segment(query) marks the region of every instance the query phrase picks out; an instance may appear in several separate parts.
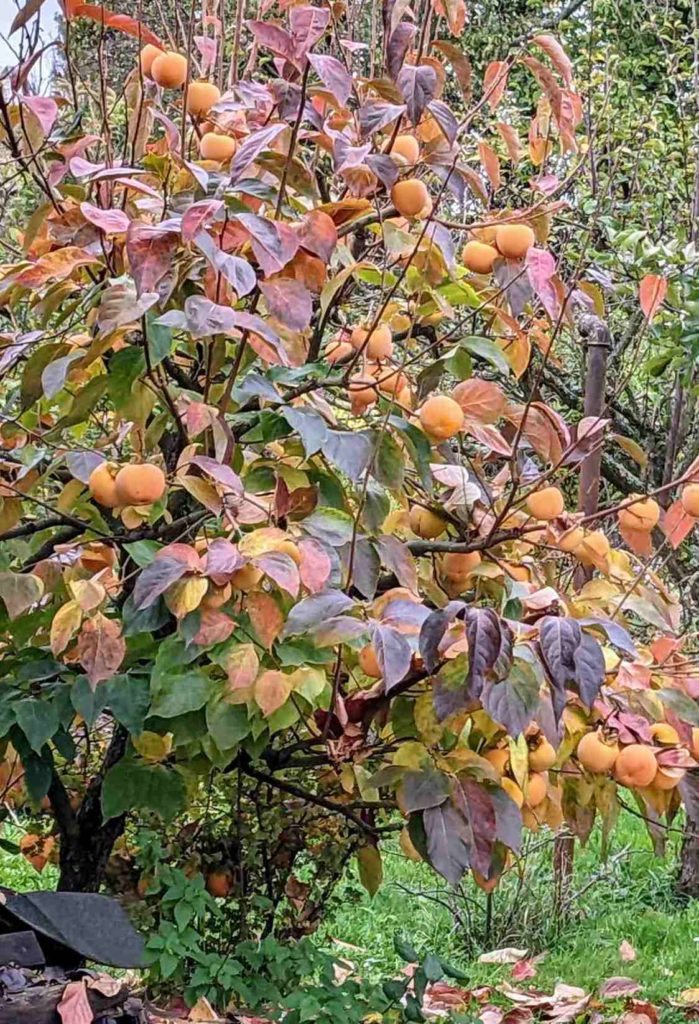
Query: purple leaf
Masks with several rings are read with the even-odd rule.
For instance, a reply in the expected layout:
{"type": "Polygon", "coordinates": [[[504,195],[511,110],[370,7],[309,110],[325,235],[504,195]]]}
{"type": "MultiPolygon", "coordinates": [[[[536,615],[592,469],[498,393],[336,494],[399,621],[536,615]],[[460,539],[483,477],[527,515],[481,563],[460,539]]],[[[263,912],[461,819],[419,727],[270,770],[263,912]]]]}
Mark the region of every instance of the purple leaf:
{"type": "Polygon", "coordinates": [[[330,19],[330,13],[327,9],[311,6],[298,6],[291,8],[289,16],[295,56],[299,58],[305,56],[308,52],[323,35],[330,19]]]}
{"type": "Polygon", "coordinates": [[[304,632],[319,624],[324,620],[341,614],[354,606],[354,601],[341,591],[333,590],[326,590],[313,595],[301,601],[291,609],[284,628],[283,635],[287,636],[304,632]]]}
{"type": "Polygon", "coordinates": [[[308,634],[319,647],[333,646],[337,644],[353,640],[366,632],[366,623],[358,619],[340,615],[325,620],[313,628],[308,634]]]}
{"type": "Polygon", "coordinates": [[[465,621],[469,652],[469,666],[466,681],[467,690],[471,697],[478,698],[482,691],[486,676],[493,674],[495,678],[502,677],[509,669],[511,663],[512,643],[512,634],[508,625],[500,619],[495,611],[489,608],[473,608],[468,610],[465,621]]]}
{"type": "Polygon", "coordinates": [[[286,233],[283,225],[252,213],[243,213],[235,215],[238,222],[248,231],[253,252],[264,274],[268,276],[281,270],[294,255],[298,247],[298,237],[292,232],[286,233]]]}
{"type": "Polygon", "coordinates": [[[406,544],[393,536],[385,535],[378,538],[377,545],[384,565],[395,574],[400,584],[416,594],[417,591],[417,570],[415,561],[406,544]]]}
{"type": "Polygon", "coordinates": [[[462,835],[469,850],[469,860],[474,869],[486,877],[489,875],[496,832],[496,816],[489,790],[463,774],[452,782],[452,799],[463,820],[462,835]]]}
{"type": "Polygon", "coordinates": [[[334,97],[340,106],[345,106],[352,90],[352,79],[343,64],[334,57],[328,55],[308,54],[308,60],[326,88],[334,97]]]}
{"type": "Polygon", "coordinates": [[[446,803],[437,807],[426,809],[423,813],[423,822],[426,835],[428,857],[434,869],[453,885],[457,885],[470,865],[469,849],[464,839],[465,826],[461,814],[450,804],[446,803]]]}
{"type": "Polygon", "coordinates": [[[513,316],[517,317],[521,315],[532,296],[532,289],[527,275],[523,273],[521,264],[517,261],[502,259],[496,259],[493,269],[493,275],[497,285],[505,295],[509,304],[513,316]]]}
{"type": "Polygon", "coordinates": [[[270,50],[277,55],[289,60],[293,59],[294,53],[294,43],[291,35],[282,27],[271,22],[259,20],[248,20],[246,23],[248,28],[252,33],[257,43],[262,47],[270,50]]]}
{"type": "Polygon", "coordinates": [[[428,105],[428,109],[441,129],[450,145],[454,144],[458,130],[458,125],[455,117],[450,107],[441,100],[432,100],[428,105]]]}
{"type": "Polygon", "coordinates": [[[69,471],[74,478],[79,480],[83,483],[87,484],[92,471],[99,465],[105,461],[104,456],[96,452],[88,451],[75,451],[66,453],[66,463],[69,471]]]}
{"type": "Polygon", "coordinates": [[[493,720],[503,726],[511,736],[516,737],[521,734],[532,721],[537,711],[539,700],[539,681],[532,667],[525,661],[515,660],[507,677],[500,681],[486,680],[480,699],[484,708],[493,720]]]}
{"type": "Polygon", "coordinates": [[[582,633],[581,641],[575,652],[574,658],[576,670],[576,679],[577,689],[582,702],[587,708],[591,707],[601,688],[605,675],[605,662],[602,650],[597,641],[590,634],[582,633]]]}
{"type": "Polygon", "coordinates": [[[441,805],[448,799],[449,793],[448,778],[441,772],[433,770],[409,771],[404,776],[401,791],[401,808],[408,813],[412,813],[441,805]]]}
{"type": "Polygon", "coordinates": [[[290,406],[285,406],[281,411],[291,428],[297,432],[301,438],[306,457],[309,458],[321,450],[327,440],[328,426],[320,413],[312,409],[297,408],[290,406]]]}
{"type": "Polygon", "coordinates": [[[546,616],[539,623],[539,643],[543,660],[549,677],[553,685],[552,694],[554,710],[557,722],[560,718],[565,706],[567,685],[576,681],[577,671],[575,655],[582,639],[582,632],[577,622],[564,617],[546,616]]]}
{"type": "Polygon", "coordinates": [[[556,271],[556,262],[551,252],[533,247],[528,250],[525,260],[528,278],[533,290],[540,300],[550,318],[556,320],[560,312],[560,304],[556,290],[551,280],[556,271]]]}
{"type": "Polygon", "coordinates": [[[347,431],[340,431],[328,430],[323,449],[323,453],[327,460],[343,472],[353,481],[359,480],[363,475],[369,464],[372,452],[371,440],[363,433],[353,434],[347,431]]]}
{"type": "Polygon", "coordinates": [[[236,545],[224,538],[216,538],[209,545],[206,553],[205,568],[206,574],[218,585],[223,585],[245,562],[236,545]]]}
{"type": "Polygon", "coordinates": [[[271,551],[253,558],[252,562],[280,587],[293,597],[297,597],[300,587],[300,580],[298,568],[292,558],[287,553],[271,551]]]}
{"type": "Polygon", "coordinates": [[[426,65],[404,65],[397,77],[397,85],[405,101],[409,119],[414,125],[418,123],[428,103],[434,98],[438,85],[437,75],[433,67],[426,65]]]}
{"type": "Polygon", "coordinates": [[[464,607],[462,602],[452,602],[443,609],[432,611],[424,621],[421,627],[419,638],[419,650],[428,672],[433,672],[437,667],[440,661],[439,652],[439,647],[449,625],[460,609],[464,607]]]}
{"type": "Polygon", "coordinates": [[[488,790],[495,815],[495,838],[516,853],[520,849],[522,837],[522,818],[520,810],[517,805],[500,786],[489,786],[488,790]]]}
{"type": "Polygon", "coordinates": [[[28,108],[38,121],[45,136],[49,135],[54,125],[58,115],[58,107],[55,101],[51,97],[37,96],[24,96],[21,103],[28,108]]]}
{"type": "Polygon", "coordinates": [[[363,137],[368,137],[392,123],[400,116],[405,113],[406,105],[398,105],[379,100],[371,100],[359,108],[358,115],[361,133],[363,137]]]}
{"type": "Polygon", "coordinates": [[[229,184],[234,185],[238,182],[248,168],[264,149],[269,149],[271,144],[286,127],[284,123],[276,123],[263,128],[249,136],[236,153],[230,167],[229,178],[229,184]]]}
{"type": "Polygon", "coordinates": [[[376,625],[372,632],[372,643],[382,675],[387,694],[405,678],[410,669],[412,657],[412,650],[409,642],[405,636],[392,627],[384,625],[376,625]]]}
{"type": "Polygon", "coordinates": [[[404,64],[407,52],[416,34],[416,26],[404,20],[391,32],[386,49],[386,64],[389,75],[395,81],[404,64]]]}
{"type": "Polygon", "coordinates": [[[230,467],[218,462],[209,456],[197,455],[191,459],[191,463],[199,468],[216,482],[227,488],[232,492],[241,495],[245,492],[241,479],[230,467]]]}
{"type": "Polygon", "coordinates": [[[133,603],[136,610],[142,610],[152,606],[167,589],[190,570],[187,564],[170,556],[166,556],[156,558],[142,570],[136,581],[133,593],[133,603]]]}
{"type": "Polygon", "coordinates": [[[267,306],[268,312],[292,331],[303,331],[310,325],[313,309],[312,295],[300,281],[289,278],[276,278],[272,280],[260,282],[260,290],[265,299],[267,306]]]}
{"type": "Polygon", "coordinates": [[[597,627],[605,632],[610,642],[620,650],[634,658],[638,658],[638,650],[627,630],[617,622],[606,618],[591,616],[576,620],[581,627],[588,626],[597,627]]]}
{"type": "Polygon", "coordinates": [[[366,162],[388,192],[398,178],[398,169],[394,160],[387,154],[372,154],[367,157],[366,162]]]}

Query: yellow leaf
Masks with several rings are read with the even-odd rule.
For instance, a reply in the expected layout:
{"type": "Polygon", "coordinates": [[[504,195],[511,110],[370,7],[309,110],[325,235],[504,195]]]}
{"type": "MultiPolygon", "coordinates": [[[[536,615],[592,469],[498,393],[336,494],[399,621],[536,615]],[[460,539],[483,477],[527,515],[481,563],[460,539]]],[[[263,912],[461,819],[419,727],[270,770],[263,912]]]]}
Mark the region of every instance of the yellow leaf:
{"type": "Polygon", "coordinates": [[[50,645],[52,653],[56,656],[64,650],[73,636],[78,632],[82,621],[82,610],[76,601],[69,601],[58,610],[52,621],[50,631],[50,645]]]}
{"type": "Polygon", "coordinates": [[[265,717],[268,717],[284,705],[292,690],[291,677],[280,672],[273,670],[267,670],[255,681],[254,692],[255,701],[265,717]]]}
{"type": "Polygon", "coordinates": [[[421,743],[414,741],[402,743],[393,756],[393,764],[414,769],[420,769],[425,762],[429,760],[429,755],[425,746],[421,743]]]}
{"type": "Polygon", "coordinates": [[[421,856],[413,844],[409,834],[408,828],[404,827],[400,833],[399,838],[399,844],[402,852],[409,860],[418,862],[422,860],[421,856]]]}
{"type": "Polygon", "coordinates": [[[510,762],[510,767],[513,775],[520,788],[524,789],[529,773],[528,745],[523,734],[520,734],[517,739],[509,738],[510,762]]]}
{"type": "Polygon", "coordinates": [[[73,597],[83,612],[89,612],[94,610],[100,606],[106,598],[106,592],[104,587],[99,582],[91,580],[73,580],[68,585],[73,597]]]}
{"type": "Polygon", "coordinates": [[[275,527],[266,527],[253,530],[247,534],[239,541],[238,548],[241,554],[250,558],[275,550],[280,541],[289,540],[288,534],[284,531],[275,527]]]}
{"type": "Polygon", "coordinates": [[[224,699],[231,704],[247,703],[253,697],[253,685],[259,670],[259,659],[253,644],[247,643],[234,647],[227,655],[224,667],[228,677],[228,686],[224,699]]]}
{"type": "Polygon", "coordinates": [[[439,741],[444,730],[437,718],[434,708],[433,694],[429,691],[422,694],[416,699],[414,707],[414,721],[421,738],[426,744],[431,746],[439,741]]]}
{"type": "Polygon", "coordinates": [[[527,335],[523,334],[519,334],[513,338],[505,338],[497,339],[497,343],[518,380],[527,369],[531,358],[531,344],[527,335]]]}
{"type": "Polygon", "coordinates": [[[379,849],[375,846],[363,846],[357,852],[358,870],[361,883],[372,898],[380,887],[383,877],[382,861],[379,849]]]}
{"type": "Polygon", "coordinates": [[[648,455],[638,443],[632,439],[619,434],[613,434],[612,438],[622,449],[627,454],[642,468],[646,468],[648,464],[648,455]]]}
{"type": "Polygon", "coordinates": [[[198,608],[208,589],[208,580],[204,577],[189,577],[176,582],[169,587],[164,596],[165,604],[178,620],[198,608]]]}
{"type": "Polygon", "coordinates": [[[171,753],[173,742],[173,734],[169,733],[162,735],[148,731],[144,731],[139,735],[132,738],[133,745],[139,754],[148,762],[156,763],[164,760],[171,753]]]}

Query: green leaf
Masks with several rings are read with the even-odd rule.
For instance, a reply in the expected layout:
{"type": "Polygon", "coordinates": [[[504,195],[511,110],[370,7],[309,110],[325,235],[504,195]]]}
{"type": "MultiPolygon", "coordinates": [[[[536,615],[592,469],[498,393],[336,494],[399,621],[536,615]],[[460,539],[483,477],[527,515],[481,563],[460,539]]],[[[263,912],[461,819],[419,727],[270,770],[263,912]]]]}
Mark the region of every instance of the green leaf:
{"type": "Polygon", "coordinates": [[[423,962],[422,967],[428,981],[434,982],[440,980],[443,976],[444,972],[441,960],[434,954],[428,953],[423,962]]]}
{"type": "Polygon", "coordinates": [[[396,933],[394,937],[394,948],[398,956],[408,963],[414,963],[418,961],[419,957],[418,953],[408,939],[396,933]]]}
{"type": "Polygon", "coordinates": [[[235,747],[250,734],[251,728],[245,704],[232,705],[222,701],[207,704],[206,713],[206,722],[208,730],[220,751],[228,751],[235,747]]]}
{"type": "Polygon", "coordinates": [[[109,362],[108,371],[108,395],[115,407],[119,409],[130,399],[134,382],[144,373],[146,368],[144,355],[142,349],[132,345],[114,353],[109,362]]]}
{"type": "Polygon", "coordinates": [[[419,428],[397,416],[390,416],[389,423],[403,433],[406,446],[423,485],[430,494],[433,489],[433,480],[430,468],[431,454],[431,446],[425,435],[419,428]]]}
{"type": "Polygon", "coordinates": [[[141,732],[150,707],[150,687],[148,678],[124,674],[115,676],[106,686],[108,693],[108,704],[115,718],[122,725],[131,733],[137,735],[141,732]]]}
{"type": "Polygon", "coordinates": [[[186,667],[199,656],[196,649],[188,648],[177,636],[171,636],[159,644],[155,661],[151,675],[151,686],[155,689],[159,689],[161,685],[167,684],[173,675],[181,674],[186,667]]]}
{"type": "Polygon", "coordinates": [[[473,336],[461,340],[459,344],[469,352],[485,360],[506,375],[511,373],[510,367],[501,349],[490,339],[473,336]]]}
{"type": "Polygon", "coordinates": [[[107,388],[108,378],[105,373],[89,381],[75,397],[67,414],[61,418],[46,436],[53,435],[68,427],[82,423],[86,421],[107,388]]]}
{"type": "Polygon", "coordinates": [[[110,769],[105,776],[101,798],[103,815],[106,820],[134,810],[150,810],[162,817],[165,821],[169,821],[184,808],[186,801],[186,790],[184,780],[178,772],[160,765],[147,765],[131,760],[122,760],[110,769]]]}
{"type": "Polygon", "coordinates": [[[73,709],[85,720],[88,727],[92,727],[97,718],[107,705],[109,695],[107,686],[99,686],[94,689],[90,686],[86,676],[82,675],[77,677],[71,688],[70,697],[73,709]]]}
{"type": "Polygon", "coordinates": [[[405,464],[402,451],[393,435],[384,430],[379,439],[372,469],[373,475],[378,482],[394,492],[400,490],[404,481],[405,464]]]}
{"type": "Polygon", "coordinates": [[[198,669],[183,674],[170,676],[165,680],[160,680],[157,687],[151,687],[153,700],[151,713],[162,718],[171,718],[191,712],[203,707],[212,695],[213,683],[211,679],[198,669]]]}
{"type": "Polygon", "coordinates": [[[699,703],[691,698],[686,694],[679,690],[671,688],[665,688],[657,691],[656,695],[664,705],[676,713],[683,721],[692,726],[699,727],[699,703]]]}
{"type": "Polygon", "coordinates": [[[33,750],[40,754],[43,747],[56,732],[59,726],[59,720],[57,710],[53,704],[38,698],[29,698],[20,701],[14,705],[17,723],[24,734],[33,750]]]}
{"type": "Polygon", "coordinates": [[[162,547],[161,543],[151,540],[141,540],[123,545],[133,562],[140,567],[144,567],[152,562],[156,554],[162,547]]]}
{"type": "Polygon", "coordinates": [[[304,519],[304,529],[312,536],[334,547],[338,547],[350,541],[353,534],[353,518],[345,512],[338,509],[327,507],[319,507],[311,515],[304,519]]]}
{"type": "Polygon", "coordinates": [[[172,332],[170,328],[165,325],[157,323],[157,315],[150,311],[146,316],[148,349],[150,357],[151,366],[155,367],[165,358],[170,354],[172,343],[172,332]]]}

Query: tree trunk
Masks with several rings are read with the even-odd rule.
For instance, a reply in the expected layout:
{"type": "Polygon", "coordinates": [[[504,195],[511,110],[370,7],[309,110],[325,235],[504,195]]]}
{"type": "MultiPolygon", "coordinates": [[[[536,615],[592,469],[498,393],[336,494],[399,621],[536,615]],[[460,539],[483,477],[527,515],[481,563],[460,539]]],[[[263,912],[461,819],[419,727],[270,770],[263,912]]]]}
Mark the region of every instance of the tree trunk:
{"type": "Polygon", "coordinates": [[[687,810],[685,830],[680,859],[680,870],[677,887],[679,893],[689,898],[699,899],[699,821],[694,819],[687,810]]]}
{"type": "Polygon", "coordinates": [[[124,831],[126,814],[104,821],[102,813],[101,800],[103,778],[107,771],[124,756],[129,735],[122,726],[116,725],[101,770],[91,781],[79,809],[74,813],[63,785],[55,772],[49,791],[49,796],[60,831],[60,871],[58,885],[59,891],[84,892],[98,892],[104,879],[106,866],[115,842],[124,831]]]}

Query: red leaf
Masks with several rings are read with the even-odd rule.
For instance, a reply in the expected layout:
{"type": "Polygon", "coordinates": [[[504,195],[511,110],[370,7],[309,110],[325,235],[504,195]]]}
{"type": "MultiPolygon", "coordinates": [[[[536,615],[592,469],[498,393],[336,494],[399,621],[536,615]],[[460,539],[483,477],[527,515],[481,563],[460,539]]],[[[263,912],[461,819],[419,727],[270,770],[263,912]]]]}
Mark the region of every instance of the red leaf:
{"type": "Polygon", "coordinates": [[[68,983],[63,991],[57,1010],[63,1024],[92,1024],[94,1016],[87,994],[85,979],[68,983]]]}
{"type": "Polygon", "coordinates": [[[236,622],[223,612],[217,609],[206,608],[200,611],[200,625],[193,639],[195,644],[206,646],[222,642],[228,639],[236,627],[236,622]]]}
{"type": "Polygon", "coordinates": [[[264,297],[269,314],[276,318],[292,331],[304,331],[310,324],[313,310],[311,294],[301,282],[287,278],[275,278],[270,280],[259,282],[259,287],[264,297]]]}
{"type": "Polygon", "coordinates": [[[647,558],[653,554],[653,546],[650,532],[628,528],[620,522],[619,527],[621,536],[630,549],[640,557],[647,558]]]}
{"type": "Polygon", "coordinates": [[[126,643],[121,634],[121,623],[113,619],[109,619],[101,613],[97,613],[93,618],[86,621],[78,638],[77,651],[80,663],[85,669],[90,686],[95,689],[98,683],[112,678],[118,670],[126,653],[126,643]]]}
{"type": "Polygon", "coordinates": [[[188,242],[192,241],[202,227],[209,223],[223,207],[223,200],[204,200],[191,205],[182,218],[181,229],[183,241],[188,242]]]}
{"type": "Polygon", "coordinates": [[[155,292],[158,286],[172,268],[174,252],[177,246],[177,234],[170,230],[140,222],[132,222],[127,233],[126,248],[131,272],[137,287],[138,295],[148,292],[155,292]]]}
{"type": "Polygon", "coordinates": [[[478,145],[480,161],[486,172],[492,188],[495,191],[499,188],[501,183],[500,162],[496,152],[486,143],[481,141],[478,145]]]}
{"type": "Polygon", "coordinates": [[[337,245],[338,238],[337,229],[331,217],[327,214],[320,210],[313,210],[306,215],[296,229],[300,246],[318,257],[325,262],[329,261],[337,245]]]}
{"type": "Polygon", "coordinates": [[[573,70],[571,62],[560,43],[554,36],[547,34],[541,34],[533,38],[532,42],[538,46],[545,52],[561,75],[566,86],[570,88],[572,84],[573,74],[573,70]]]}
{"type": "Polygon", "coordinates": [[[37,119],[45,136],[49,135],[58,115],[58,107],[55,101],[49,97],[30,96],[21,98],[23,105],[27,107],[37,119]]]}
{"type": "Polygon", "coordinates": [[[486,98],[491,110],[495,110],[501,100],[507,85],[507,79],[509,68],[508,62],[498,61],[494,61],[489,63],[485,71],[483,84],[484,98],[486,98]]]}
{"type": "Polygon", "coordinates": [[[681,545],[693,528],[697,520],[686,513],[679,499],[666,512],[662,524],[662,528],[672,548],[675,549],[681,545]]]}
{"type": "Polygon", "coordinates": [[[514,981],[522,981],[536,976],[537,972],[533,959],[523,959],[514,964],[511,974],[514,981]]]}
{"type": "Polygon", "coordinates": [[[600,987],[599,994],[602,999],[608,998],[613,999],[625,996],[633,995],[641,989],[641,985],[632,979],[624,977],[612,977],[603,982],[600,987]]]}
{"type": "Polygon", "coordinates": [[[270,649],[274,641],[281,631],[284,621],[283,615],[273,596],[264,592],[260,591],[248,594],[246,604],[250,620],[259,638],[266,648],[270,649]]]}
{"type": "Polygon", "coordinates": [[[161,40],[146,26],[136,20],[126,15],[113,13],[101,6],[84,3],[75,3],[75,0],[65,0],[66,14],[67,19],[83,17],[93,20],[101,24],[106,28],[112,28],[134,37],[143,43],[149,43],[163,49],[165,48],[161,40]]]}
{"type": "Polygon", "coordinates": [[[522,155],[522,147],[516,129],[512,126],[504,122],[498,122],[495,127],[502,139],[507,149],[510,160],[514,163],[518,163],[522,155]]]}
{"type": "Polygon", "coordinates": [[[301,558],[299,567],[300,579],[306,589],[311,593],[316,593],[322,590],[326,584],[330,574],[332,566],[331,560],[324,548],[318,541],[311,538],[299,540],[298,547],[301,558]]]}
{"type": "Polygon", "coordinates": [[[216,39],[204,36],[195,36],[194,40],[202,56],[201,67],[201,73],[202,77],[206,77],[209,73],[211,69],[215,67],[217,57],[218,47],[216,39]]]}
{"type": "Polygon", "coordinates": [[[245,560],[240,554],[236,546],[224,538],[217,538],[209,544],[206,556],[206,573],[218,586],[227,582],[235,571],[243,565],[245,560]]]}
{"type": "Polygon", "coordinates": [[[646,318],[649,322],[653,319],[657,311],[664,299],[667,291],[668,283],[666,279],[662,277],[654,275],[646,275],[642,280],[640,284],[640,302],[641,308],[646,318]]]}
{"type": "Polygon", "coordinates": [[[20,28],[24,26],[39,10],[46,0],[28,0],[24,7],[18,12],[13,21],[8,35],[11,35],[20,28]]]}
{"type": "Polygon", "coordinates": [[[105,210],[84,201],[80,208],[85,219],[107,234],[121,234],[127,232],[131,221],[127,214],[120,210],[114,209],[105,210]]]}
{"type": "Polygon", "coordinates": [[[542,303],[550,318],[555,321],[558,317],[560,306],[557,293],[552,281],[556,271],[556,262],[551,253],[546,250],[533,247],[528,250],[525,261],[527,270],[527,276],[534,291],[542,303]]]}
{"type": "Polygon", "coordinates": [[[29,267],[18,274],[14,283],[22,287],[30,289],[38,289],[50,281],[58,281],[66,279],[79,267],[93,263],[98,262],[96,258],[78,247],[69,246],[47,254],[39,259],[29,267]]]}

